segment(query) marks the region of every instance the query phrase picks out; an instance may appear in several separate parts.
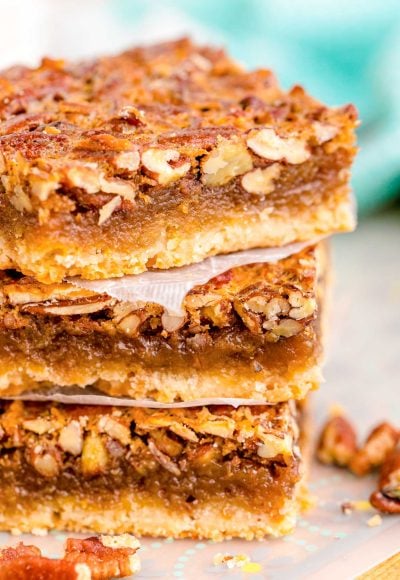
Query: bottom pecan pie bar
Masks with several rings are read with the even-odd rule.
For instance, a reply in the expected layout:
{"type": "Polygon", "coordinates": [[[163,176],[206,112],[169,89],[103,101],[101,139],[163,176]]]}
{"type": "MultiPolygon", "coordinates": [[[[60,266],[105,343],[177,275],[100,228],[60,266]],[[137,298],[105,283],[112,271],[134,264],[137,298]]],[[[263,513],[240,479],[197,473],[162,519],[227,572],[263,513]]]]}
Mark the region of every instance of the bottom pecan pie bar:
{"type": "Polygon", "coordinates": [[[10,271],[0,272],[0,391],[3,397],[49,386],[94,386],[110,395],[170,402],[216,397],[256,398],[269,403],[301,398],[320,382],[321,334],[321,313],[324,309],[324,282],[326,267],[326,250],[323,243],[274,263],[255,264],[235,268],[190,291],[184,302],[185,316],[173,325],[161,306],[148,302],[126,303],[67,283],[44,285],[31,278],[10,271]]]}
{"type": "Polygon", "coordinates": [[[217,406],[174,409],[64,405],[15,401],[11,403],[1,402],[0,411],[0,529],[24,532],[53,529],[71,530],[76,532],[129,533],[140,535],[220,539],[232,537],[253,538],[284,535],[293,529],[299,505],[303,467],[299,447],[299,413],[293,403],[284,403],[274,406],[217,406]]]}

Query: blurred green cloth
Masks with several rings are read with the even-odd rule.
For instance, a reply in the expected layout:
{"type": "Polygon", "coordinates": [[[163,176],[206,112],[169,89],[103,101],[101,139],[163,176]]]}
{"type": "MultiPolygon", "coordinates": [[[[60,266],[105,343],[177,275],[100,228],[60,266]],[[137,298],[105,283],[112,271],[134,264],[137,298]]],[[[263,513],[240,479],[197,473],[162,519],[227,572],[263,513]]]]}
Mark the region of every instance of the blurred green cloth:
{"type": "MultiPolygon", "coordinates": [[[[359,130],[360,151],[353,171],[353,183],[360,210],[365,213],[385,204],[398,195],[400,190],[400,0],[168,0],[112,0],[112,8],[126,26],[132,26],[134,40],[135,27],[140,27],[140,22],[155,22],[169,11],[179,20],[181,29],[201,40],[225,44],[233,55],[250,67],[261,66],[272,68],[285,88],[295,84],[302,84],[314,96],[331,105],[353,102],[358,108],[362,124],[359,130]]],[[[163,33],[166,38],[171,36],[166,23],[163,33]]]]}

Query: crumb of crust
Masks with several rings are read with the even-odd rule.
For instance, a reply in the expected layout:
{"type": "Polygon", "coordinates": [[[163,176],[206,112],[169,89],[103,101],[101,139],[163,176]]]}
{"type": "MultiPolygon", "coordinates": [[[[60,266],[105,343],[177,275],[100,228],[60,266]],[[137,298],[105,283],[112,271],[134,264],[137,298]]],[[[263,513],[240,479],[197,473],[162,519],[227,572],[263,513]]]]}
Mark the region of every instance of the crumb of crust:
{"type": "Polygon", "coordinates": [[[366,521],[368,522],[367,523],[368,527],[377,527],[381,525],[382,525],[382,517],[378,514],[376,514],[366,521]]]}
{"type": "Polygon", "coordinates": [[[213,557],[213,562],[215,566],[220,566],[224,565],[229,569],[237,568],[241,568],[246,565],[250,563],[250,557],[245,554],[238,554],[234,555],[227,553],[218,553],[213,557]]]}
{"type": "Polygon", "coordinates": [[[48,530],[44,528],[38,528],[36,527],[31,529],[33,530],[31,531],[32,535],[40,537],[44,537],[48,535],[48,530]]]}

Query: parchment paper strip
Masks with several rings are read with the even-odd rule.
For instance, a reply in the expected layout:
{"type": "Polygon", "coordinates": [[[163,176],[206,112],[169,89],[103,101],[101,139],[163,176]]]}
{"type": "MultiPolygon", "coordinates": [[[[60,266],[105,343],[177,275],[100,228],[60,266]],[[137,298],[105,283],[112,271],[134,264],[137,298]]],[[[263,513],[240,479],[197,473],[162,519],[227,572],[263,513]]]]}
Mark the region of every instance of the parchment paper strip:
{"type": "Polygon", "coordinates": [[[105,293],[118,300],[132,302],[139,301],[152,302],[162,305],[169,315],[179,316],[183,314],[182,303],[185,296],[194,286],[204,284],[214,277],[232,268],[254,263],[275,262],[298,252],[306,247],[315,244],[323,238],[319,238],[307,242],[291,244],[278,248],[255,249],[211,257],[197,264],[164,270],[149,271],[141,274],[110,279],[89,281],[78,278],[69,278],[68,282],[80,287],[100,293],[105,293]]]}
{"type": "Polygon", "coordinates": [[[139,407],[160,408],[160,409],[193,407],[209,405],[231,405],[235,407],[242,405],[255,405],[266,404],[262,398],[258,400],[254,399],[230,398],[217,398],[199,399],[188,402],[168,403],[161,403],[148,399],[140,399],[136,400],[123,397],[113,397],[104,394],[92,387],[55,387],[51,389],[27,391],[20,395],[9,397],[3,397],[3,399],[10,400],[19,400],[43,402],[52,401],[67,404],[77,404],[139,407]]]}

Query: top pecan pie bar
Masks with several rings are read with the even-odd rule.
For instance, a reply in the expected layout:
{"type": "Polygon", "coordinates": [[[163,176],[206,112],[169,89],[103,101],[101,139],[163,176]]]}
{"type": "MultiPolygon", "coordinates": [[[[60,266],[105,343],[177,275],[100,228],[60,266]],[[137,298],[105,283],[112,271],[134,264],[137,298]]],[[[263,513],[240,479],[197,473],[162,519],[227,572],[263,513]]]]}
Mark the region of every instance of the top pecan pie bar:
{"type": "Polygon", "coordinates": [[[247,72],[219,49],[195,46],[187,38],[174,42],[130,50],[119,55],[76,64],[57,60],[44,59],[38,68],[13,67],[0,74],[0,267],[17,269],[44,282],[57,282],[67,275],[101,278],[141,272],[149,268],[169,268],[199,261],[211,255],[259,246],[276,246],[354,227],[348,182],[350,166],[355,152],[354,137],[356,114],[354,107],[328,108],[307,95],[300,86],[284,93],[278,86],[272,73],[265,69],[247,72]]]}

